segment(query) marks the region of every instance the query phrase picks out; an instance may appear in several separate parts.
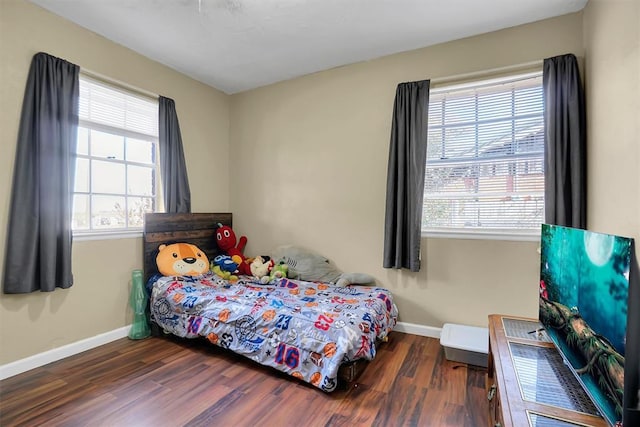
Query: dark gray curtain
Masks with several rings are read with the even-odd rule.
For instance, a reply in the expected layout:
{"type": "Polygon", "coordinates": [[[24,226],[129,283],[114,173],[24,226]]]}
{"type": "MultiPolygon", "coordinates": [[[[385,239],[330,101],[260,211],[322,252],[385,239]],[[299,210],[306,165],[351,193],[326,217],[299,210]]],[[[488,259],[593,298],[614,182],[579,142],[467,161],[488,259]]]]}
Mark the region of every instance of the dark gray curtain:
{"type": "Polygon", "coordinates": [[[543,81],[545,112],[545,223],[586,229],[586,134],[584,94],[576,58],[573,53],[544,59],[543,81]]]}
{"type": "Polygon", "coordinates": [[[35,291],[53,291],[56,287],[65,288],[72,286],[71,255],[72,242],[71,213],[75,165],[74,155],[77,141],[79,87],[79,67],[63,60],[44,53],[38,53],[33,57],[24,96],[18,136],[7,237],[3,281],[3,292],[8,293],[27,293],[35,291]]]}
{"type": "Polygon", "coordinates": [[[427,144],[428,109],[430,80],[398,84],[394,104],[388,165],[383,265],[384,268],[405,268],[415,272],[420,270],[420,251],[422,212],[427,144]]]}
{"type": "Polygon", "coordinates": [[[165,209],[166,213],[191,213],[190,191],[180,129],[175,107],[175,103],[172,99],[160,96],[159,101],[159,140],[160,160],[165,209]]]}

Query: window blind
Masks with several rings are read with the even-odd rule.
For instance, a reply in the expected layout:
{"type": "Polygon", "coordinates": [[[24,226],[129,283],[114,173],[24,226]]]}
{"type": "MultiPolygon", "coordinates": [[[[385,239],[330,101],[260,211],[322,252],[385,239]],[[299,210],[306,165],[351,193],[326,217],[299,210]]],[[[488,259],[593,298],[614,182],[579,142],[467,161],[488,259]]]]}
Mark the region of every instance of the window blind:
{"type": "Polygon", "coordinates": [[[532,233],[539,232],[544,215],[544,138],[542,72],[434,89],[430,93],[428,142],[423,207],[423,231],[501,232],[508,233],[517,232],[532,233]]]}
{"type": "Polygon", "coordinates": [[[83,75],[80,82],[79,120],[85,121],[104,126],[128,131],[130,134],[139,136],[144,135],[158,137],[158,101],[117,87],[83,75]]]}

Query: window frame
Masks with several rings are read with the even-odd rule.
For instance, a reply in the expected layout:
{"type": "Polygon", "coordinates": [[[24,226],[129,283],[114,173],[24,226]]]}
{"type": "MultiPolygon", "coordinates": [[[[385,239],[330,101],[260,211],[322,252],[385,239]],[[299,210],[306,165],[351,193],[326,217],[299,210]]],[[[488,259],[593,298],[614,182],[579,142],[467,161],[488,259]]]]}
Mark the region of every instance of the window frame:
{"type": "MultiPolygon", "coordinates": [[[[532,229],[498,228],[437,228],[433,227],[429,228],[421,226],[421,236],[431,238],[463,239],[474,240],[533,241],[540,241],[540,228],[532,229]]],[[[447,81],[436,86],[432,84],[431,93],[441,93],[459,89],[468,89],[494,85],[504,82],[538,77],[542,79],[542,70],[536,67],[535,69],[521,70],[498,76],[479,76],[467,77],[464,82],[447,81]]],[[[544,175],[544,150],[541,156],[543,172],[544,175]]],[[[426,190],[427,178],[425,172],[425,184],[424,195],[426,200],[426,190]]],[[[544,119],[544,99],[542,99],[542,114],[544,119]]],[[[423,203],[423,222],[424,220],[424,201],[423,203]]],[[[542,223],[544,223],[544,206],[543,213],[542,223]]],[[[453,163],[456,159],[448,159],[453,163]]],[[[479,140],[475,139],[476,147],[479,140]]],[[[476,127],[479,121],[475,120],[476,127]]],[[[533,159],[540,160],[539,156],[533,159]]],[[[514,120],[515,115],[510,118],[514,120]]],[[[424,162],[427,164],[428,158],[424,162]]]]}
{"type": "MultiPolygon", "coordinates": [[[[72,203],[75,203],[75,195],[87,195],[87,210],[89,214],[89,229],[77,229],[72,227],[74,241],[100,240],[130,238],[135,238],[143,236],[143,226],[138,227],[128,226],[128,199],[134,197],[152,199],[153,212],[159,212],[163,211],[158,129],[155,136],[132,130],[80,118],[78,125],[78,147],[74,152],[73,160],[75,163],[79,159],[86,159],[88,164],[88,191],[77,191],[77,171],[74,179],[72,195],[72,203]],[[92,209],[92,195],[104,195],[124,198],[125,226],[114,228],[94,228],[92,209]],[[124,193],[109,193],[92,191],[92,164],[95,161],[124,165],[124,193]],[[91,131],[114,135],[122,139],[122,159],[97,156],[91,153],[91,131]],[[129,166],[141,167],[151,169],[154,194],[150,196],[129,193],[129,166]],[[149,142],[152,146],[151,163],[147,163],[127,159],[127,139],[132,139],[149,142]],[[87,141],[87,153],[79,153],[80,135],[83,129],[85,129],[87,141]]],[[[95,82],[110,89],[139,98],[146,98],[159,108],[158,99],[128,86],[102,78],[81,72],[79,77],[81,81],[95,82]]],[[[72,222],[74,217],[75,210],[72,204],[72,222]]]]}

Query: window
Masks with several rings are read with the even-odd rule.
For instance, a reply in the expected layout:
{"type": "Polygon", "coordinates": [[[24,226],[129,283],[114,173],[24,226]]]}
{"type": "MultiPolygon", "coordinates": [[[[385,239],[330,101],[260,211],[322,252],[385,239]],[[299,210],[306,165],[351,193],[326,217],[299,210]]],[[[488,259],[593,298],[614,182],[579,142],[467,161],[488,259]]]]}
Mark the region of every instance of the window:
{"type": "Polygon", "coordinates": [[[120,232],[142,229],[144,213],[158,210],[159,205],[158,146],[158,100],[154,99],[81,75],[80,80],[79,120],[72,227],[76,235],[104,232],[120,232]]]}
{"type": "Polygon", "coordinates": [[[539,235],[544,216],[544,136],[542,72],[432,89],[429,104],[429,124],[422,227],[424,232],[514,235],[539,235]]]}

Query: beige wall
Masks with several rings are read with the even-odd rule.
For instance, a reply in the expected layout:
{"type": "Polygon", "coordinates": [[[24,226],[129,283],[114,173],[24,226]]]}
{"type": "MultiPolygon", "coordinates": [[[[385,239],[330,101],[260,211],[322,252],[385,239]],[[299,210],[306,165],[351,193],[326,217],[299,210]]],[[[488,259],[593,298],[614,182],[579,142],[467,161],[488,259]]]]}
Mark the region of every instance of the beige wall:
{"type": "Polygon", "coordinates": [[[331,70],[231,96],[231,157],[243,163],[231,180],[231,204],[237,230],[250,236],[246,253],[252,255],[267,252],[277,244],[294,243],[313,248],[334,260],[343,271],[367,272],[376,276],[380,284],[390,288],[397,299],[401,321],[438,327],[447,322],[484,325],[488,314],[496,312],[537,317],[539,256],[536,243],[477,240],[423,239],[423,270],[417,274],[382,269],[383,232],[386,174],[391,115],[396,85],[401,82],[428,78],[435,79],[526,63],[569,52],[583,57],[582,14],[577,13],[553,19],[331,70]]]}
{"type": "Polygon", "coordinates": [[[640,20],[640,2],[636,0],[590,0],[584,12],[584,43],[586,51],[585,76],[587,103],[588,143],[588,188],[589,194],[588,215],[588,227],[594,230],[640,238],[640,20]]]}
{"type": "MultiPolygon", "coordinates": [[[[0,0],[0,231],[2,243],[0,247],[0,271],[4,262],[4,240],[9,208],[13,167],[20,110],[28,70],[32,56],[40,51],[64,58],[87,69],[154,93],[162,94],[175,100],[180,122],[192,194],[193,211],[227,211],[229,207],[229,172],[228,165],[229,100],[228,96],[77,26],[25,1],[19,0],[0,0]],[[215,159],[216,167],[211,167],[211,159],[215,159]]],[[[125,326],[131,322],[128,295],[131,270],[142,267],[140,238],[76,242],[73,251],[74,286],[68,290],[24,295],[0,295],[0,365],[125,326]]]]}

